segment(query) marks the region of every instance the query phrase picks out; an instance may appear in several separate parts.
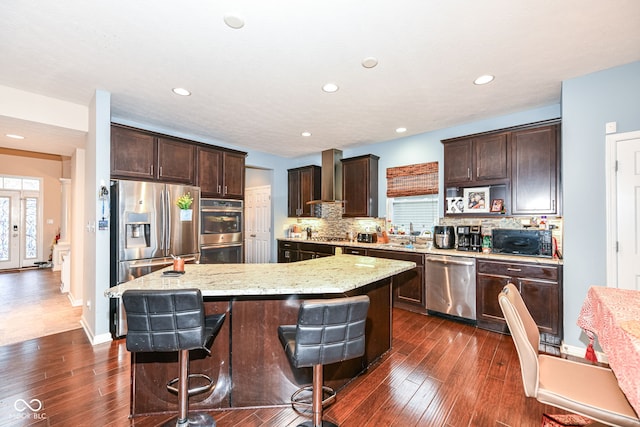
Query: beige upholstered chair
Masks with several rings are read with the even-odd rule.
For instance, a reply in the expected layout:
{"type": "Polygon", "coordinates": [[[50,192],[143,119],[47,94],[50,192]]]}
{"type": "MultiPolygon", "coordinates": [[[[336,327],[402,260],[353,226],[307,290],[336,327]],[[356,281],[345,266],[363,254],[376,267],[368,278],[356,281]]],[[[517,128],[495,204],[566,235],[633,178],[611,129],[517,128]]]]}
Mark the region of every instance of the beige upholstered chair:
{"type": "Polygon", "coordinates": [[[612,371],[606,368],[572,361],[557,357],[538,354],[539,340],[539,331],[516,287],[509,282],[497,297],[516,347],[520,363],[525,395],[546,404],[579,414],[612,426],[640,426],[640,420],[622,392],[612,371]]]}

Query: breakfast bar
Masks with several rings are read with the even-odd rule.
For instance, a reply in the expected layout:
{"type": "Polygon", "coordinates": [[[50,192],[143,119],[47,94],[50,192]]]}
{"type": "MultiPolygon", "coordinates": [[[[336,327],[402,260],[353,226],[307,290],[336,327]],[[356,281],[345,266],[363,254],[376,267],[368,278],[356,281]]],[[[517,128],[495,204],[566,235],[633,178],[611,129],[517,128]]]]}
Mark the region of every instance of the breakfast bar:
{"type": "MultiPolygon", "coordinates": [[[[186,265],[184,274],[171,276],[160,270],[108,289],[105,296],[118,299],[127,289],[165,289],[198,288],[202,292],[207,314],[227,312],[227,318],[212,347],[211,357],[196,351],[191,352],[191,373],[204,373],[217,381],[213,393],[191,397],[190,409],[200,410],[240,407],[262,407],[288,404],[291,394],[303,385],[310,384],[312,379],[311,368],[296,369],[291,367],[277,336],[277,326],[284,324],[296,324],[299,305],[304,299],[329,298],[358,295],[369,295],[370,301],[366,330],[366,348],[364,357],[325,367],[324,376],[325,384],[337,390],[367,368],[391,347],[391,317],[393,276],[416,267],[413,262],[349,255],[340,255],[287,264],[232,264],[186,265]]],[[[177,353],[132,353],[131,374],[131,416],[166,413],[178,410],[176,398],[166,390],[166,382],[177,375],[177,353]]]]}

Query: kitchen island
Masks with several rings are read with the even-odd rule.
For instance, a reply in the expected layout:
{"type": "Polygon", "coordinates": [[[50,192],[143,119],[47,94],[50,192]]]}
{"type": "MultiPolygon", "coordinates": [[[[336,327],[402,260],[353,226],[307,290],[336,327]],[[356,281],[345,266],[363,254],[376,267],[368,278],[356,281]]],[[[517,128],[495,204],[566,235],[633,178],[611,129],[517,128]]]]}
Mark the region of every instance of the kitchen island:
{"type": "MultiPolygon", "coordinates": [[[[240,407],[256,407],[288,404],[291,394],[301,386],[312,383],[312,368],[295,369],[291,367],[277,336],[277,327],[282,324],[296,324],[299,305],[306,298],[332,298],[357,295],[368,295],[370,299],[366,330],[366,349],[363,357],[324,367],[325,385],[338,389],[364,370],[391,347],[391,316],[393,276],[416,267],[412,262],[348,255],[339,255],[289,264],[230,264],[186,265],[185,274],[177,277],[168,277],[158,271],[111,288],[104,293],[109,298],[119,298],[126,289],[164,289],[199,288],[203,295],[207,314],[227,312],[227,318],[212,347],[212,356],[205,356],[204,352],[191,351],[191,373],[204,373],[217,381],[213,393],[190,397],[190,407],[194,410],[240,407]]],[[[177,410],[177,398],[166,390],[166,382],[177,375],[177,353],[131,353],[131,416],[172,412],[177,410]]]]}

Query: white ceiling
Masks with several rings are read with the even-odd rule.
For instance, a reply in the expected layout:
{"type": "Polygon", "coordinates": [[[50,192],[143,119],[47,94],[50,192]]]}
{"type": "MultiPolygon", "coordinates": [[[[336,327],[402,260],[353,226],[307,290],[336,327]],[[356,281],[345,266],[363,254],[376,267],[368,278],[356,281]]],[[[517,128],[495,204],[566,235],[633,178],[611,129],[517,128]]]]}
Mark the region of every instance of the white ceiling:
{"type": "MultiPolygon", "coordinates": [[[[209,1],[125,0],[100,1],[72,0],[49,1],[21,0],[4,4],[0,13],[0,85],[88,106],[96,88],[111,92],[112,118],[132,121],[206,141],[291,157],[315,153],[330,148],[345,148],[398,138],[396,127],[408,127],[407,136],[499,115],[559,103],[562,81],[607,68],[640,60],[640,0],[548,0],[532,1],[494,0],[476,1],[396,0],[392,1],[226,0],[209,1]],[[245,27],[237,30],[226,26],[222,18],[228,13],[244,18],[245,27]],[[471,81],[485,72],[497,76],[493,84],[475,87],[471,81]],[[189,88],[193,96],[179,98],[170,91],[177,86],[189,88]],[[376,68],[365,69],[360,62],[371,55],[380,60],[376,68]],[[341,87],[335,94],[323,93],[320,86],[333,81],[341,87]],[[302,130],[314,133],[310,138],[301,137],[302,130]]],[[[85,140],[82,132],[71,132],[0,116],[0,146],[68,155],[85,140]],[[8,141],[4,133],[22,133],[29,137],[19,143],[8,141]]]]}

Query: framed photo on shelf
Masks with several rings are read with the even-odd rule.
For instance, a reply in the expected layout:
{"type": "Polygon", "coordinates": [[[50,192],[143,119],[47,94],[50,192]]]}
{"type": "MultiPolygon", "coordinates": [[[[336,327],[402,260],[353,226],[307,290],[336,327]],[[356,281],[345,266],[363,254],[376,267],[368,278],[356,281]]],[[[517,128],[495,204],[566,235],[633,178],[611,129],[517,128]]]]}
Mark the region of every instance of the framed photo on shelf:
{"type": "Polygon", "coordinates": [[[464,213],[483,213],[490,212],[489,200],[490,200],[490,187],[476,187],[474,188],[464,188],[463,194],[464,206],[464,213]]]}
{"type": "Polygon", "coordinates": [[[504,201],[503,199],[493,199],[491,203],[490,213],[491,212],[495,212],[500,213],[502,210],[503,209],[504,201]]]}
{"type": "Polygon", "coordinates": [[[446,198],[447,204],[447,213],[463,213],[464,211],[464,201],[463,197],[448,197],[446,198]]]}

